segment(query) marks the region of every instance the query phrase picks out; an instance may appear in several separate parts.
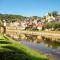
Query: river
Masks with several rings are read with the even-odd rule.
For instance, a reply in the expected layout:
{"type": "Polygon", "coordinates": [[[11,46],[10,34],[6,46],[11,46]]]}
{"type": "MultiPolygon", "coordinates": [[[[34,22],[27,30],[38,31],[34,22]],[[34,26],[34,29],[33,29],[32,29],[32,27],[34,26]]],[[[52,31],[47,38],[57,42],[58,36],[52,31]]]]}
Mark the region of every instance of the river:
{"type": "Polygon", "coordinates": [[[49,37],[50,38],[47,37],[35,35],[31,35],[23,34],[18,37],[20,38],[15,37],[17,36],[11,35],[11,36],[15,38],[18,42],[22,43],[27,46],[39,52],[40,52],[50,55],[56,59],[56,60],[60,60],[60,42],[56,41],[59,40],[60,40],[60,39],[55,40],[54,38],[53,40],[49,37]]]}

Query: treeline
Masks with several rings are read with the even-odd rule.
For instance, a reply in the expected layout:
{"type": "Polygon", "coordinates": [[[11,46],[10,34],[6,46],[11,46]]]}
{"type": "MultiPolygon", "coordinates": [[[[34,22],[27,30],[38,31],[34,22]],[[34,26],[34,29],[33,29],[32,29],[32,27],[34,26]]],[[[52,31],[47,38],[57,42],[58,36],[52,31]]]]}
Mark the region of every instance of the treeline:
{"type": "Polygon", "coordinates": [[[9,22],[17,20],[24,20],[26,17],[20,15],[16,15],[8,14],[0,14],[0,21],[7,20],[5,21],[9,22]]]}
{"type": "MultiPolygon", "coordinates": [[[[32,20],[37,20],[37,19],[41,21],[44,20],[46,20],[46,16],[40,17],[37,16],[27,17],[20,15],[7,14],[0,14],[0,19],[1,21],[6,20],[8,22],[15,21],[16,20],[20,20],[20,21],[29,19],[32,20]]],[[[47,14],[50,16],[51,16],[51,15],[55,17],[57,16],[60,15],[60,14],[57,13],[59,12],[55,11],[53,11],[47,14]]]]}

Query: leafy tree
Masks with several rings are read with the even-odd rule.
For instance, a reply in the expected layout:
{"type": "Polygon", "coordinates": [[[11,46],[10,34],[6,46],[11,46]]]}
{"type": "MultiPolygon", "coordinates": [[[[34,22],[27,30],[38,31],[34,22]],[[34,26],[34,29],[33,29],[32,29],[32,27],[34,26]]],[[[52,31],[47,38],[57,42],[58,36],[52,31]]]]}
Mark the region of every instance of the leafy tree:
{"type": "Polygon", "coordinates": [[[51,16],[53,14],[49,13],[48,12],[48,16],[51,16]]]}
{"type": "Polygon", "coordinates": [[[46,27],[47,29],[54,28],[54,30],[60,28],[60,23],[58,22],[48,22],[50,23],[46,23],[46,27]]]}
{"type": "Polygon", "coordinates": [[[53,26],[54,29],[60,28],[60,23],[59,22],[55,22],[53,26]]]}
{"type": "Polygon", "coordinates": [[[36,20],[38,17],[39,16],[34,16],[33,15],[32,20],[36,20]]]}
{"type": "Polygon", "coordinates": [[[48,29],[53,27],[53,25],[50,21],[49,23],[46,23],[46,28],[48,29]]]}
{"type": "Polygon", "coordinates": [[[57,11],[53,11],[52,14],[52,16],[56,17],[57,15],[58,17],[58,12],[57,11]]]}

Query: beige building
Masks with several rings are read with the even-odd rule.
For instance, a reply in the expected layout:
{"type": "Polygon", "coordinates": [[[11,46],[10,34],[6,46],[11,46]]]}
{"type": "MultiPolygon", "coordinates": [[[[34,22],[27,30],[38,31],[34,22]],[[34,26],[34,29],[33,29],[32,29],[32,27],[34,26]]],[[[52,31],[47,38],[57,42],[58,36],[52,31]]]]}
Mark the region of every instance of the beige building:
{"type": "Polygon", "coordinates": [[[55,17],[51,16],[46,15],[48,16],[46,16],[46,21],[51,22],[55,21],[55,17]]]}

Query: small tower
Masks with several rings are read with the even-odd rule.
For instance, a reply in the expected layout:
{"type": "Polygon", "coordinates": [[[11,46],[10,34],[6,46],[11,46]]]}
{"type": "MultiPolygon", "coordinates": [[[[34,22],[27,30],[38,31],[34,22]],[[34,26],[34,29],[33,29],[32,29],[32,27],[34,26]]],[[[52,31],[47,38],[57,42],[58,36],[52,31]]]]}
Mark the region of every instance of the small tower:
{"type": "Polygon", "coordinates": [[[6,22],[7,21],[3,20],[3,35],[7,34],[6,33],[6,22]]]}
{"type": "Polygon", "coordinates": [[[6,26],[6,22],[7,21],[3,20],[3,26],[7,27],[6,26]]]}

